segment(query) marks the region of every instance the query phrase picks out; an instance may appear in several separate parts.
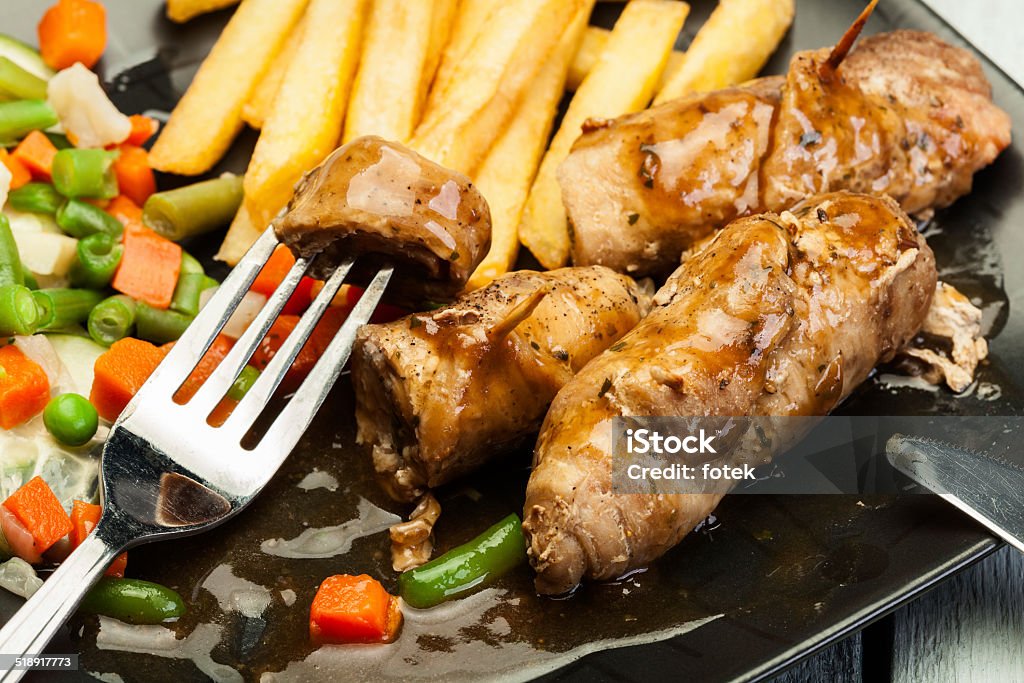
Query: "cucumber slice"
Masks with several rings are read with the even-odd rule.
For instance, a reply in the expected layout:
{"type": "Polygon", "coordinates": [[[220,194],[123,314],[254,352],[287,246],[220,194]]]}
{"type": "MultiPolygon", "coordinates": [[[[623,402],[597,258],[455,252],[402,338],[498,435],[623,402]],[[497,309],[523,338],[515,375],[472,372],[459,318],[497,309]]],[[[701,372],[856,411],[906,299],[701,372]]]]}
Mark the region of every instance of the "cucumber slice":
{"type": "Polygon", "coordinates": [[[55,73],[42,59],[38,51],[29,45],[15,38],[4,34],[0,34],[0,56],[6,57],[19,66],[29,72],[45,80],[49,80],[55,73]]]}

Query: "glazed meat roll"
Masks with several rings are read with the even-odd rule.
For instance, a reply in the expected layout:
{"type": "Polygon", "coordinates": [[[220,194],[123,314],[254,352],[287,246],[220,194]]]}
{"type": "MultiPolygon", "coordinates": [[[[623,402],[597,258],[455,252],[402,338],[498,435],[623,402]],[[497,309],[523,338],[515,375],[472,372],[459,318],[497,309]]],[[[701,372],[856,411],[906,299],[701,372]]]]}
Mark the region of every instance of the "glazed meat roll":
{"type": "Polygon", "coordinates": [[[970,190],[973,174],[991,163],[1010,142],[1010,117],[992,102],[990,86],[977,59],[968,51],[949,45],[928,32],[898,31],[865,38],[832,73],[826,67],[829,48],[796,53],[786,76],[759,79],[738,87],[693,95],[611,121],[592,122],[558,172],[572,231],[572,260],[575,265],[601,264],[635,276],[674,271],[682,252],[737,217],[767,211],[780,212],[812,194],[842,190],[891,195],[910,214],[946,206],[970,190]]]}
{"type": "MultiPolygon", "coordinates": [[[[575,587],[583,578],[610,579],[646,565],[675,545],[715,508],[723,493],[615,495],[612,489],[612,419],[617,416],[752,416],[825,415],[866,379],[875,365],[890,358],[921,329],[938,279],[932,251],[897,204],[889,198],[839,193],[813,198],[780,215],[766,214],[736,220],[684,263],[655,296],[653,311],[611,350],[596,358],[561,389],[551,406],[538,440],[524,508],[524,525],[539,592],[558,595],[575,587]]],[[[797,435],[780,433],[771,443],[783,443],[797,435]]]]}
{"type": "Polygon", "coordinates": [[[356,395],[357,441],[371,446],[375,466],[386,489],[398,500],[413,500],[430,487],[437,486],[471,470],[498,454],[511,450],[535,434],[553,397],[584,365],[632,329],[646,312],[650,298],[633,280],[600,266],[540,272],[514,271],[438,310],[414,315],[386,324],[364,326],[358,334],[352,358],[352,375],[356,395]]]}

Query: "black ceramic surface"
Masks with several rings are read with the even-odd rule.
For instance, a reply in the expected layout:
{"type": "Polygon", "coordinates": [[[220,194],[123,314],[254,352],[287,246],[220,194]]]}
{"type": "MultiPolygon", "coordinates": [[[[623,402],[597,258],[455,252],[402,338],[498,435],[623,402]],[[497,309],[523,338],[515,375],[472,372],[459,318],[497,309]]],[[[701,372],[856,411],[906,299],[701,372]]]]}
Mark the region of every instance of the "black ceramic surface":
{"type": "MultiPolygon", "coordinates": [[[[897,498],[743,496],[726,499],[705,532],[695,533],[647,571],[617,583],[587,586],[567,601],[535,597],[525,566],[490,591],[426,614],[410,613],[402,637],[396,645],[312,648],[305,633],[308,608],[318,581],[332,573],[371,573],[395,589],[384,532],[351,539],[353,526],[336,532],[351,548],[328,558],[292,559],[266,553],[266,540],[295,538],[306,529],[338,526],[361,515],[364,527],[387,524],[389,512],[401,513],[373,485],[366,457],[354,448],[350,392],[344,379],[309,433],[263,495],[244,514],[209,534],[133,550],[128,574],[174,585],[192,609],[173,631],[184,640],[170,643],[155,631],[118,632],[106,623],[99,648],[95,618],[75,618],[51,652],[80,651],[82,671],[58,678],[93,680],[84,673],[117,674],[123,681],[256,680],[281,672],[291,680],[519,679],[543,675],[555,680],[732,680],[764,677],[861,627],[994,549],[996,541],[968,520],[929,495],[897,498]],[[315,469],[337,478],[338,490],[298,488],[297,484],[315,469]],[[270,601],[261,618],[247,617],[237,606],[252,596],[270,601]]],[[[1015,262],[1024,253],[1021,146],[1018,142],[976,178],[975,190],[926,227],[944,278],[984,305],[993,355],[966,396],[899,385],[883,370],[840,408],[846,414],[1019,414],[1024,403],[1024,318],[1013,310],[1024,303],[1024,271],[1015,262]]],[[[165,20],[157,0],[107,0],[111,39],[100,70],[125,112],[171,108],[229,15],[223,11],[178,27],[165,20]]],[[[506,513],[520,510],[529,457],[524,453],[440,493],[445,512],[438,529],[439,552],[469,538],[506,513]]],[[[765,72],[781,73],[794,50],[832,44],[861,9],[860,0],[799,0],[795,25],[765,72]]],[[[899,27],[929,30],[957,44],[964,41],[916,0],[883,0],[866,28],[869,33],[899,27]]],[[[0,8],[0,29],[34,42],[34,27],[48,0],[6,0],[0,8]]],[[[986,62],[997,102],[1012,114],[1017,132],[1024,127],[1024,92],[986,62]]],[[[245,132],[219,169],[242,170],[256,136],[245,132]]],[[[714,3],[697,0],[680,43],[685,46],[714,3]]],[[[210,256],[217,245],[212,241],[189,245],[196,254],[210,256]]],[[[618,10],[602,5],[595,21],[608,25],[618,10]]],[[[20,601],[0,594],[0,614],[9,614],[20,601]]]]}

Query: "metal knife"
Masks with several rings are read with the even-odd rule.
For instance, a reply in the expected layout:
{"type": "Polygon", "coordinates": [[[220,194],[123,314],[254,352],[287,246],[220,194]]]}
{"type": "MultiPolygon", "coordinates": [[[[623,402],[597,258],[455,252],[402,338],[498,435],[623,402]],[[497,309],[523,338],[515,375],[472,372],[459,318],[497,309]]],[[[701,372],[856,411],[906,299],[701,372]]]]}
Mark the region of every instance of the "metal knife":
{"type": "Polygon", "coordinates": [[[893,467],[958,508],[1020,551],[1024,553],[1024,467],[955,445],[923,438],[896,434],[886,444],[887,457],[893,467]]]}

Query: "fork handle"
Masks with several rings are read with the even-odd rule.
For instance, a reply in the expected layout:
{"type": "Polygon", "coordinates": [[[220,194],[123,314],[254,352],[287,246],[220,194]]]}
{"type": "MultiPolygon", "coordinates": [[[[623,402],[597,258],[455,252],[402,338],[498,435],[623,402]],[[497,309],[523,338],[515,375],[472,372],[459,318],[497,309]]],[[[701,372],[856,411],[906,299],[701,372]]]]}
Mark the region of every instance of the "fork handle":
{"type": "MultiPolygon", "coordinates": [[[[57,631],[71,615],[86,593],[103,574],[119,552],[96,534],[92,532],[45,582],[33,596],[22,606],[0,630],[0,654],[7,656],[39,656],[57,631]]],[[[27,671],[23,669],[5,669],[0,674],[0,680],[4,683],[18,681],[27,671]]]]}

